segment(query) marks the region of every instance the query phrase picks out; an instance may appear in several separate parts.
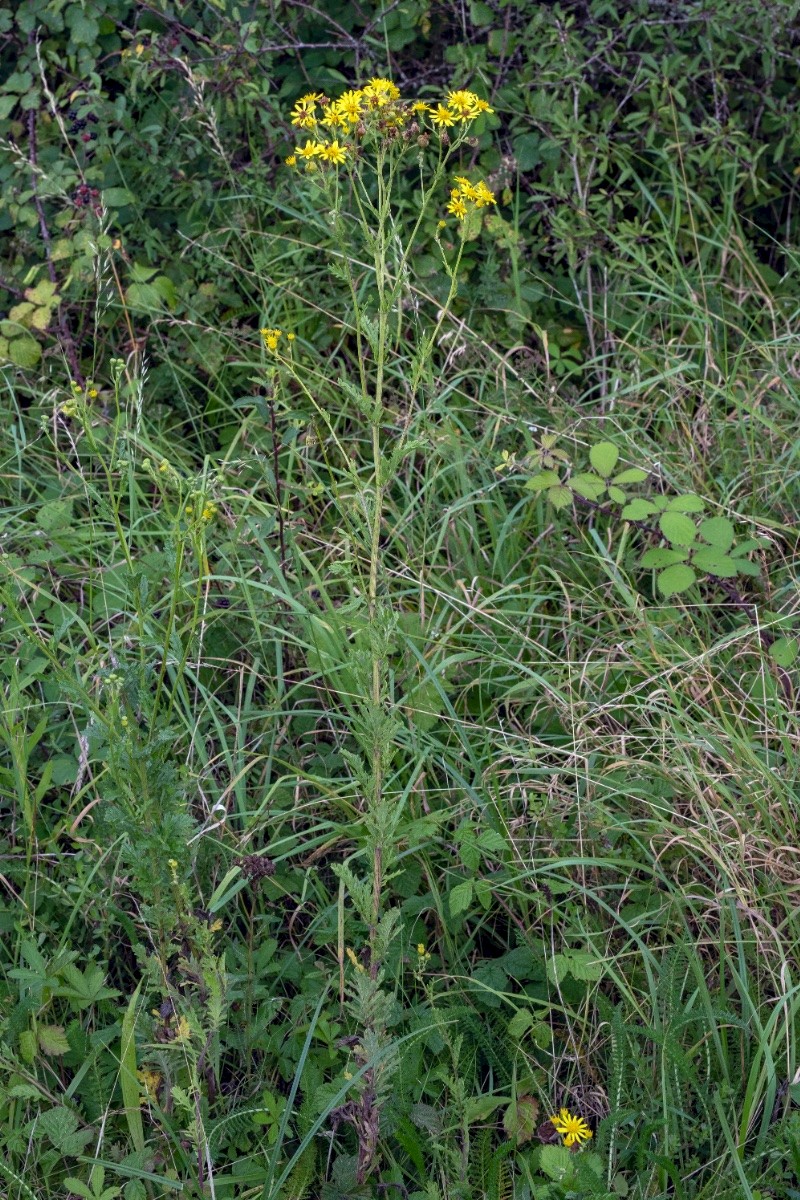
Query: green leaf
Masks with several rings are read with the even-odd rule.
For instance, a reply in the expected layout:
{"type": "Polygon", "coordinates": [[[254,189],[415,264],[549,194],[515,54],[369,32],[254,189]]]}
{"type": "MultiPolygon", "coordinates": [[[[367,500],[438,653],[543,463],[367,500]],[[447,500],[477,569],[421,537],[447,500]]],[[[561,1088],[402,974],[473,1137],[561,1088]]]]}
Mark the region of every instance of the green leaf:
{"type": "Polygon", "coordinates": [[[756,562],[752,562],[746,559],[738,558],[732,553],[730,557],[737,563],[737,573],[739,574],[758,578],[761,574],[761,566],[756,562]]]}
{"type": "Polygon", "coordinates": [[[570,504],[572,500],[572,492],[570,488],[563,486],[550,487],[547,494],[549,501],[556,509],[560,509],[564,508],[570,504]]]}
{"type": "Polygon", "coordinates": [[[524,486],[525,490],[538,491],[560,484],[560,477],[555,470],[544,470],[527,480],[524,486]]]}
{"type": "Polygon", "coordinates": [[[597,500],[606,490],[606,481],[599,476],[591,473],[580,473],[570,478],[570,485],[575,492],[587,499],[593,501],[597,500]]]}
{"type": "Polygon", "coordinates": [[[686,561],[689,551],[660,547],[648,549],[641,557],[640,566],[644,568],[660,568],[686,561]]]}
{"type": "Polygon", "coordinates": [[[470,5],[470,18],[473,25],[478,27],[491,26],[495,20],[495,15],[492,9],[482,0],[471,0],[470,5]]]}
{"type": "Polygon", "coordinates": [[[650,501],[642,499],[635,499],[626,504],[622,510],[620,515],[622,519],[632,521],[641,521],[652,515],[656,510],[655,504],[650,501]]]}
{"type": "Polygon", "coordinates": [[[535,169],[541,161],[540,147],[541,139],[539,135],[534,133],[525,133],[515,138],[513,142],[513,149],[518,168],[522,172],[529,171],[535,169]]]}
{"type": "Polygon", "coordinates": [[[520,1038],[536,1023],[536,1017],[529,1009],[520,1008],[513,1016],[510,1020],[507,1027],[509,1035],[513,1038],[520,1038]]]}
{"type": "Polygon", "coordinates": [[[515,1140],[519,1143],[523,1143],[532,1139],[538,1122],[539,1108],[539,1101],[531,1095],[522,1095],[514,1098],[508,1106],[503,1116],[503,1128],[508,1137],[515,1140]]]}
{"type": "Polygon", "coordinates": [[[70,1048],[63,1026],[59,1025],[40,1025],[37,1031],[39,1047],[46,1056],[60,1056],[69,1052],[70,1048]]]}
{"type": "Polygon", "coordinates": [[[38,341],[28,336],[22,336],[10,339],[8,345],[8,356],[14,364],[24,369],[32,369],[38,365],[42,355],[42,351],[38,341]]]}
{"type": "Polygon", "coordinates": [[[658,575],[657,582],[658,589],[665,598],[682,593],[692,586],[696,580],[695,572],[689,566],[682,564],[677,564],[667,568],[658,575]]]}
{"type": "Polygon", "coordinates": [[[82,11],[81,7],[75,4],[68,9],[65,15],[65,22],[71,33],[72,41],[77,45],[92,45],[97,39],[99,32],[99,26],[94,17],[82,11]]]}
{"type": "Polygon", "coordinates": [[[734,526],[726,517],[714,517],[706,519],[700,523],[698,530],[700,536],[717,549],[723,552],[729,551],[734,539],[734,526]]]}
{"type": "Polygon", "coordinates": [[[695,494],[691,493],[671,497],[667,499],[667,506],[670,511],[685,513],[690,512],[700,512],[704,510],[705,505],[702,499],[695,494]]]}
{"type": "Polygon", "coordinates": [[[19,1035],[19,1044],[20,1054],[24,1062],[31,1064],[35,1061],[37,1050],[36,1038],[34,1034],[31,1030],[23,1030],[19,1035]]]}
{"type": "Polygon", "coordinates": [[[644,482],[648,476],[648,472],[641,468],[632,467],[624,470],[614,477],[613,483],[618,485],[622,484],[644,482]]]}
{"type": "Polygon", "coordinates": [[[123,187],[112,187],[103,189],[103,199],[109,209],[116,208],[121,208],[129,205],[134,202],[134,197],[128,189],[123,187]]]}
{"type": "Polygon", "coordinates": [[[539,1151],[539,1161],[541,1170],[552,1180],[557,1181],[563,1180],[572,1172],[574,1164],[571,1152],[565,1145],[543,1145],[539,1151]]]}
{"type": "Polygon", "coordinates": [[[689,546],[695,541],[697,531],[694,522],[688,517],[679,512],[667,511],[659,519],[659,526],[665,538],[674,545],[689,546]]]}
{"type": "Polygon", "coordinates": [[[769,647],[769,654],[773,661],[779,666],[783,668],[787,668],[791,667],[797,658],[799,646],[796,638],[780,637],[769,647]]]}
{"type": "Polygon", "coordinates": [[[611,477],[619,457],[619,449],[611,442],[601,442],[591,447],[589,457],[594,470],[605,478],[611,477]]]}
{"type": "Polygon", "coordinates": [[[120,1049],[120,1081],[127,1125],[135,1149],[140,1152],[144,1149],[144,1136],[139,1094],[139,1082],[137,1076],[137,1061],[135,1031],[138,1000],[142,984],[141,979],[128,1003],[122,1022],[120,1049]]]}
{"type": "Polygon", "coordinates": [[[73,500],[52,500],[47,502],[38,509],[35,515],[37,527],[48,533],[68,528],[73,521],[73,500]]]}
{"type": "Polygon", "coordinates": [[[624,504],[626,500],[626,493],[620,488],[612,484],[610,485],[608,490],[609,498],[616,503],[620,504],[624,504]]]}
{"type": "Polygon", "coordinates": [[[587,982],[600,980],[603,973],[603,965],[593,954],[586,951],[574,950],[566,950],[551,957],[547,962],[547,975],[556,983],[560,983],[570,975],[578,981],[587,982]]]}
{"type": "Polygon", "coordinates": [[[451,916],[456,916],[468,909],[472,901],[473,893],[473,884],[470,879],[459,884],[452,888],[449,894],[449,906],[451,916]]]}
{"type": "Polygon", "coordinates": [[[734,559],[725,555],[715,548],[702,548],[695,551],[692,556],[692,566],[698,570],[723,578],[731,578],[737,575],[741,564],[734,559]]]}

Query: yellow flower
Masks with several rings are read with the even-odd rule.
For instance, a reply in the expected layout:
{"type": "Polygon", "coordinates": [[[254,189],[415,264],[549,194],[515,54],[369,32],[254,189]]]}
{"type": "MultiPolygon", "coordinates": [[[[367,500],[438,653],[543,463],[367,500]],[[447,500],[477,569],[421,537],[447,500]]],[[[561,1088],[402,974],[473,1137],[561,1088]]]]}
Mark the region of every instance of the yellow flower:
{"type": "Polygon", "coordinates": [[[455,91],[450,91],[447,96],[447,106],[456,116],[459,120],[464,121],[472,119],[475,114],[475,102],[477,99],[472,92],[464,90],[457,90],[455,91]]]}
{"type": "Polygon", "coordinates": [[[295,155],[299,158],[307,161],[319,155],[324,148],[324,144],[316,141],[307,141],[304,146],[295,148],[295,155]]]}
{"type": "Polygon", "coordinates": [[[382,107],[392,101],[400,98],[400,91],[392,81],[384,78],[377,77],[370,80],[368,84],[362,90],[363,97],[375,107],[382,107]]]}
{"type": "Polygon", "coordinates": [[[412,111],[416,113],[422,113],[430,111],[430,106],[424,101],[419,100],[414,102],[411,106],[412,111]]]}
{"type": "Polygon", "coordinates": [[[417,946],[417,954],[421,957],[425,955],[426,949],[424,943],[419,943],[417,946]]]}
{"type": "Polygon", "coordinates": [[[455,191],[446,207],[448,212],[462,220],[466,217],[467,211],[466,204],[457,191],[455,191]]]}
{"type": "Polygon", "coordinates": [[[346,162],[346,151],[345,147],[339,145],[338,140],[335,140],[320,150],[320,157],[326,161],[337,165],[346,162]]]}
{"type": "Polygon", "coordinates": [[[358,122],[362,114],[363,108],[363,93],[359,90],[349,90],[342,94],[337,101],[334,107],[340,118],[354,124],[358,122]]]}
{"type": "Polygon", "coordinates": [[[203,507],[201,514],[201,520],[206,523],[210,522],[216,514],[217,509],[216,505],[210,502],[206,502],[203,507]]]}
{"type": "Polygon", "coordinates": [[[136,1072],[139,1081],[147,1097],[148,1101],[153,1102],[157,1101],[157,1092],[162,1080],[162,1076],[160,1072],[144,1067],[136,1072]]]}
{"type": "Polygon", "coordinates": [[[551,1123],[557,1131],[564,1139],[565,1146],[570,1147],[575,1144],[579,1145],[584,1141],[591,1139],[593,1135],[585,1120],[577,1115],[572,1115],[567,1108],[561,1108],[559,1114],[550,1118],[551,1123]]]}
{"type": "Polygon", "coordinates": [[[286,157],[284,161],[287,166],[291,167],[295,167],[297,163],[297,156],[293,154],[286,157]]]}
{"type": "Polygon", "coordinates": [[[273,352],[277,352],[278,342],[283,333],[280,329],[262,328],[260,332],[266,348],[273,352]]]}
{"type": "Polygon", "coordinates": [[[430,114],[431,120],[437,127],[448,127],[455,124],[456,117],[452,111],[439,102],[435,110],[431,109],[430,114]]]}
{"type": "Polygon", "coordinates": [[[494,194],[483,181],[479,181],[475,186],[474,190],[476,194],[475,199],[476,207],[480,208],[490,205],[495,205],[496,202],[494,194]]]}
{"type": "Polygon", "coordinates": [[[328,108],[326,116],[322,119],[321,124],[327,128],[346,127],[347,121],[345,117],[341,114],[336,105],[332,105],[328,108]]]}
{"type": "Polygon", "coordinates": [[[477,116],[483,113],[488,113],[490,114],[494,113],[494,109],[490,107],[487,101],[475,96],[474,99],[474,111],[477,116]]]}

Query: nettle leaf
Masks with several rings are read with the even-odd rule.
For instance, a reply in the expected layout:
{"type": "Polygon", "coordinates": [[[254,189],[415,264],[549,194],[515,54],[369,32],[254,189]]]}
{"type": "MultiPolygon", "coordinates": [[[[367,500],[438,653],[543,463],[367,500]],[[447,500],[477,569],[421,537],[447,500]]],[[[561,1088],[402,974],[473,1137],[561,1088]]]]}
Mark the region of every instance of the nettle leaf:
{"type": "Polygon", "coordinates": [[[676,564],[665,569],[658,575],[657,582],[658,589],[665,598],[682,593],[690,588],[696,582],[696,575],[692,568],[684,564],[676,564]]]}
{"type": "Polygon", "coordinates": [[[571,1152],[565,1145],[543,1145],[539,1151],[539,1164],[542,1171],[552,1180],[557,1181],[565,1179],[573,1171],[574,1162],[571,1152]]]}
{"type": "Polygon", "coordinates": [[[547,973],[553,982],[560,983],[570,975],[576,980],[584,982],[597,981],[603,976],[603,964],[591,952],[576,950],[566,950],[556,954],[547,961],[547,973]]]}
{"type": "Polygon", "coordinates": [[[797,638],[780,637],[769,647],[769,654],[773,661],[779,666],[785,668],[791,667],[797,658],[799,648],[797,638]]]}
{"type": "Polygon", "coordinates": [[[619,449],[611,442],[602,442],[591,447],[589,455],[592,466],[597,473],[605,478],[611,477],[619,457],[619,449]]]}
{"type": "Polygon", "coordinates": [[[606,481],[599,476],[592,473],[580,473],[570,478],[570,485],[575,492],[587,499],[593,501],[597,500],[606,491],[606,481]]]}
{"type": "Polygon", "coordinates": [[[570,488],[563,486],[555,486],[550,488],[547,494],[550,502],[556,509],[560,509],[564,508],[570,504],[572,500],[572,492],[570,488]]]}
{"type": "Polygon", "coordinates": [[[648,476],[648,472],[641,468],[627,468],[614,477],[612,482],[617,485],[642,482],[646,480],[648,476]]]}
{"type": "Polygon", "coordinates": [[[722,553],[717,548],[701,548],[692,554],[692,565],[697,569],[722,578],[730,578],[738,575],[741,564],[734,559],[722,553]]]}
{"type": "Polygon", "coordinates": [[[508,1023],[507,1030],[509,1035],[513,1038],[521,1038],[536,1022],[536,1018],[533,1012],[528,1009],[520,1008],[513,1016],[508,1023]]]}
{"type": "Polygon", "coordinates": [[[683,513],[692,512],[702,512],[705,507],[703,500],[694,493],[688,493],[666,498],[667,502],[666,506],[670,511],[683,513]]]}
{"type": "Polygon", "coordinates": [[[623,520],[639,521],[644,520],[658,510],[655,504],[649,500],[639,499],[634,499],[624,506],[620,515],[623,520]]]}
{"type": "Polygon", "coordinates": [[[689,546],[695,541],[697,531],[694,522],[688,517],[679,512],[670,511],[662,514],[659,520],[659,526],[665,538],[674,545],[689,546]]]}
{"type": "Polygon", "coordinates": [[[688,551],[662,547],[648,549],[641,557],[640,566],[644,568],[660,568],[687,561],[688,551]]]}
{"type": "Polygon", "coordinates": [[[714,517],[703,520],[698,529],[699,535],[707,542],[724,553],[732,546],[734,538],[734,526],[726,517],[714,517]]]}

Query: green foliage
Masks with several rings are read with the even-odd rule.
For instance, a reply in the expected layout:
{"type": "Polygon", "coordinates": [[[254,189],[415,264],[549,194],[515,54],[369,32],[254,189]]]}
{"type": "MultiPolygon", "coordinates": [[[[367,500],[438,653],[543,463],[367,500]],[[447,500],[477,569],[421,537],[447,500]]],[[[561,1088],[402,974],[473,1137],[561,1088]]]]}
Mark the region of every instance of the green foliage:
{"type": "Polygon", "coordinates": [[[0,349],[4,438],[0,496],[0,1176],[13,1196],[123,1200],[163,1196],[573,1200],[577,1197],[776,1200],[800,1192],[796,871],[797,459],[797,5],[585,3],[356,4],[179,5],[170,0],[35,0],[0,13],[0,349]],[[448,187],[431,142],[388,155],[360,192],[283,167],[298,133],[286,114],[310,88],[331,94],[386,73],[412,98],[470,87],[491,102],[451,167],[489,180],[498,207],[442,229],[448,187]],[[585,1118],[594,1136],[573,1154],[549,1122],[563,1107],[585,1118]],[[278,354],[258,341],[262,326],[285,330],[278,354]]]}

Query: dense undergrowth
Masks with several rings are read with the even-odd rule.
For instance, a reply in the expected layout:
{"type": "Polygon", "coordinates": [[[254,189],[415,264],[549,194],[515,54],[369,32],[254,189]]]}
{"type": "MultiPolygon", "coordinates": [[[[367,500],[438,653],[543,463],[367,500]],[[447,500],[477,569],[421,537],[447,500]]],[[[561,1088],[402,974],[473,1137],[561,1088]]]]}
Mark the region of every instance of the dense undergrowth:
{"type": "Polygon", "coordinates": [[[0,15],[2,403],[0,827],[0,1174],[8,1197],[412,1198],[416,1200],[560,1200],[589,1197],[780,1200],[800,1196],[797,653],[800,411],[797,4],[429,3],[253,6],[38,0],[0,15]],[[377,74],[395,82],[361,94],[360,125],[302,127],[300,95],[360,89],[377,74]],[[459,101],[471,120],[446,122],[437,108],[453,89],[485,102],[459,101]],[[562,1109],[585,1122],[573,1147],[556,1121],[562,1109]],[[287,166],[310,139],[340,150],[287,166]]]}

